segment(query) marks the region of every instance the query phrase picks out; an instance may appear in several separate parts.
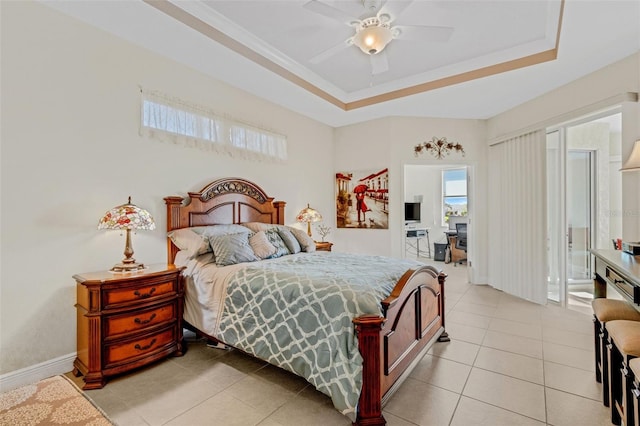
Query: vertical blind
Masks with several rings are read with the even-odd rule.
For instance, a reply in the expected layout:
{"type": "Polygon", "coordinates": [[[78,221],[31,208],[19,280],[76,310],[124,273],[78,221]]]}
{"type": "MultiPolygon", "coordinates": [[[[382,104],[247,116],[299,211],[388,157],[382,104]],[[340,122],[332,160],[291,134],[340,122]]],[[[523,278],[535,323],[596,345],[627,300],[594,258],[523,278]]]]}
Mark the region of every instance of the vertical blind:
{"type": "Polygon", "coordinates": [[[489,281],[493,287],[516,296],[541,304],[547,303],[546,225],[546,149],[544,132],[540,130],[507,140],[489,147],[489,281]]]}

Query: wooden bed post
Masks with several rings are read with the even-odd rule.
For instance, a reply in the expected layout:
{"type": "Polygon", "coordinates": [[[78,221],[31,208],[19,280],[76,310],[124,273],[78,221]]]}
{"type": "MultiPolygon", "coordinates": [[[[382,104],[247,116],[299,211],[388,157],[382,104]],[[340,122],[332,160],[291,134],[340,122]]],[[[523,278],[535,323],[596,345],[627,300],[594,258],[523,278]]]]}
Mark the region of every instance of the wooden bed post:
{"type": "Polygon", "coordinates": [[[445,280],[447,276],[444,272],[440,272],[437,277],[440,285],[440,313],[442,324],[444,330],[438,338],[438,342],[449,342],[450,340],[448,333],[446,332],[445,321],[445,280]]]}
{"type": "Polygon", "coordinates": [[[362,391],[359,399],[359,403],[356,420],[355,424],[360,426],[379,425],[385,425],[386,421],[382,415],[381,360],[381,343],[380,332],[385,319],[382,317],[374,315],[369,315],[356,318],[353,321],[358,339],[359,349],[363,358],[362,385],[362,391]]]}
{"type": "Polygon", "coordinates": [[[276,223],[282,225],[284,225],[285,217],[284,209],[285,209],[286,202],[282,201],[275,201],[274,200],[273,205],[276,209],[277,213],[277,219],[276,223]]]}
{"type": "MultiPolygon", "coordinates": [[[[183,202],[183,198],[178,196],[164,197],[164,199],[167,209],[167,232],[180,227],[180,208],[183,202]]],[[[174,246],[169,238],[167,238],[167,244],[168,248],[167,253],[167,264],[173,264],[178,248],[174,246]]]]}

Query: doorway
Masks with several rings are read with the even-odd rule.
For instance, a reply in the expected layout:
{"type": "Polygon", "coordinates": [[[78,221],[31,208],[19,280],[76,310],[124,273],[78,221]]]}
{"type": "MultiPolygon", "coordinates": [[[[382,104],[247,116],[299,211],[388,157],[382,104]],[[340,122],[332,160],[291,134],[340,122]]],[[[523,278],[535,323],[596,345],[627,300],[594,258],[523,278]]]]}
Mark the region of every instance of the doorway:
{"type": "Polygon", "coordinates": [[[415,221],[405,221],[402,234],[405,258],[419,258],[423,262],[442,267],[445,260],[445,252],[451,243],[449,236],[453,234],[456,221],[469,224],[468,234],[469,244],[466,252],[459,248],[454,248],[456,256],[451,255],[450,259],[453,266],[466,269],[469,281],[472,273],[473,239],[473,226],[470,222],[473,209],[473,167],[465,164],[428,165],[406,164],[404,168],[404,205],[420,205],[419,219],[415,221]],[[427,231],[428,238],[416,238],[416,232],[427,231]],[[424,248],[429,243],[429,250],[424,248]]]}
{"type": "Polygon", "coordinates": [[[576,310],[590,311],[593,297],[593,256],[590,251],[595,248],[607,248],[619,229],[616,219],[610,213],[621,208],[619,204],[621,189],[620,165],[621,115],[618,110],[605,113],[562,125],[547,131],[547,225],[548,299],[576,310]]]}

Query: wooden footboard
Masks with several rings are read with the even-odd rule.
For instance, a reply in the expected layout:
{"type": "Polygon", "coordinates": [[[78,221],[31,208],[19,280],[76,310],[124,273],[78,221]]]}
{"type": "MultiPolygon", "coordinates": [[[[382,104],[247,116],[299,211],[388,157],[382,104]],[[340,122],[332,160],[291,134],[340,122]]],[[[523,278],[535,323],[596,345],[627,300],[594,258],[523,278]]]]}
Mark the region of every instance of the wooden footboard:
{"type": "Polygon", "coordinates": [[[425,266],[418,269],[407,271],[396,285],[390,296],[383,301],[383,317],[368,315],[354,319],[361,354],[363,358],[363,386],[359,402],[356,425],[382,425],[387,424],[382,414],[382,407],[409,374],[435,341],[449,341],[448,336],[444,328],[445,323],[444,306],[444,283],[446,276],[431,266],[425,266]]]}

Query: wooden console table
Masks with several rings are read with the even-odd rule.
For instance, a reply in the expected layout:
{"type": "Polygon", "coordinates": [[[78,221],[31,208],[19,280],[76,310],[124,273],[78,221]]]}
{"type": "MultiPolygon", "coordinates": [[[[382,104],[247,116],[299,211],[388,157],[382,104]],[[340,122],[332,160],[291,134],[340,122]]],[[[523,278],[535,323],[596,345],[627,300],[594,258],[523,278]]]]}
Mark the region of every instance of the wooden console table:
{"type": "Polygon", "coordinates": [[[612,285],[625,299],[640,306],[640,256],[633,256],[627,253],[617,250],[591,250],[595,257],[595,269],[596,275],[594,281],[594,298],[601,298],[607,296],[607,284],[612,285]]]}

